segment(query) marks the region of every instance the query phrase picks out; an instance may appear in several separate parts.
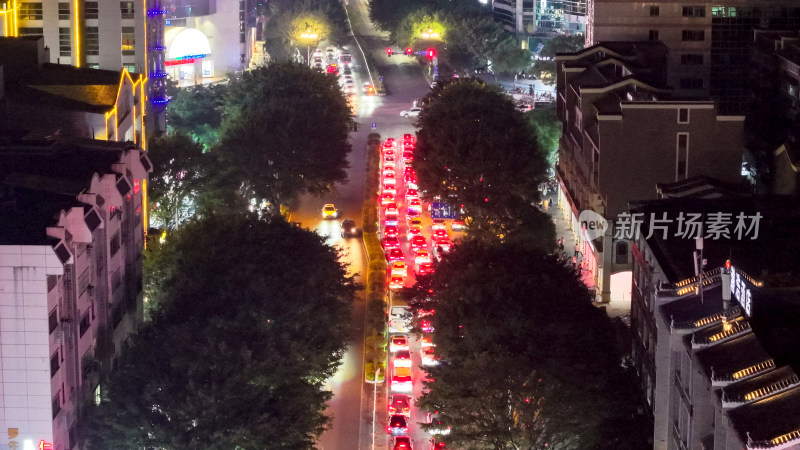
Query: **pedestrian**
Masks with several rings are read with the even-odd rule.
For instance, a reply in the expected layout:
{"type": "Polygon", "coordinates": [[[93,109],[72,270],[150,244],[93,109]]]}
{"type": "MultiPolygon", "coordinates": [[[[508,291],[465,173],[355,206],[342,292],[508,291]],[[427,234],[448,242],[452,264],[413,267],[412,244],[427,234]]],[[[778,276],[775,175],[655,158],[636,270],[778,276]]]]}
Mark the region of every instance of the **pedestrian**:
{"type": "Polygon", "coordinates": [[[564,244],[564,238],[562,237],[558,240],[558,244],[561,252],[564,252],[565,249],[564,244]]]}
{"type": "Polygon", "coordinates": [[[580,253],[579,244],[576,242],[574,246],[574,257],[578,258],[577,257],[580,253]]]}
{"type": "Polygon", "coordinates": [[[575,256],[572,257],[573,271],[574,269],[577,273],[578,266],[577,261],[577,257],[575,256]]]}

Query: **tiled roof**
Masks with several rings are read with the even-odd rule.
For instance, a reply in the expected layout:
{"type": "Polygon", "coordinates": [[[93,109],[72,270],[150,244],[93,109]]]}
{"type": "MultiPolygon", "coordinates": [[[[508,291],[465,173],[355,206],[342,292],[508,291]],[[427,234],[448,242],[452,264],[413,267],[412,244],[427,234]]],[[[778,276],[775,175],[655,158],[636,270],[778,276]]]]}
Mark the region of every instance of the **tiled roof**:
{"type": "Polygon", "coordinates": [[[740,406],[745,403],[758,400],[795,386],[800,386],[800,379],[794,371],[788,366],[784,366],[752,378],[733,383],[721,389],[719,393],[721,400],[731,406],[740,406]]]}
{"type": "MultiPolygon", "coordinates": [[[[734,375],[750,368],[757,367],[767,361],[771,361],[770,357],[766,352],[755,335],[751,332],[744,332],[739,336],[729,340],[723,340],[719,343],[707,347],[696,352],[696,356],[707,376],[715,381],[727,380],[731,382],[746,376],[733,377],[734,375]]],[[[717,332],[722,332],[722,326],[713,327],[717,332]]],[[[701,333],[706,334],[711,332],[704,329],[701,333]]],[[[753,371],[749,376],[755,375],[759,371],[753,371]]]]}
{"type": "Polygon", "coordinates": [[[741,440],[746,443],[750,449],[764,449],[773,448],[793,441],[800,442],[800,388],[796,387],[730,410],[726,412],[741,440]]]}

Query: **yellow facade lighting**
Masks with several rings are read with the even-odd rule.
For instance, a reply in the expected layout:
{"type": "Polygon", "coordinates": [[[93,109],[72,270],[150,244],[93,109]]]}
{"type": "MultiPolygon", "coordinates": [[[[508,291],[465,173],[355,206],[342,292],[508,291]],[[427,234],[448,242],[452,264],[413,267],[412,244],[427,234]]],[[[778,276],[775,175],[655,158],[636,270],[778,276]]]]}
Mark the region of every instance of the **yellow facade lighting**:
{"type": "Polygon", "coordinates": [[[79,16],[80,18],[79,0],[74,0],[73,6],[73,12],[75,24],[73,32],[75,37],[75,57],[74,66],[80,68],[81,66],[81,40],[80,38],[82,29],[81,31],[79,16]]]}
{"type": "Polygon", "coordinates": [[[735,372],[732,377],[736,380],[746,377],[773,367],[776,365],[772,359],[767,360],[762,362],[748,367],[739,371],[735,372]]]}

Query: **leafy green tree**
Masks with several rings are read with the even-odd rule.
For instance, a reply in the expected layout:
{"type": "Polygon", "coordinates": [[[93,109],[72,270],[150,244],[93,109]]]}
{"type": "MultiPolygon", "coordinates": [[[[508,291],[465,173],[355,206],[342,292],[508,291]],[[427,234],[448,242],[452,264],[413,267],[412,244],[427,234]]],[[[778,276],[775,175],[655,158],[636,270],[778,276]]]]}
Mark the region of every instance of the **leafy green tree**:
{"type": "Polygon", "coordinates": [[[254,199],[259,205],[266,201],[265,213],[280,214],[280,205],[286,205],[303,192],[318,194],[329,192],[334,183],[346,181],[347,156],[351,149],[348,139],[352,123],[351,111],[334,77],[316,72],[301,63],[275,63],[246,72],[241,79],[231,83],[226,97],[220,143],[212,152],[216,164],[212,189],[225,191],[218,196],[224,199],[234,194],[247,201],[254,199]]]}
{"type": "Polygon", "coordinates": [[[535,136],[522,113],[516,110],[510,99],[497,88],[473,79],[459,79],[433,90],[426,99],[427,105],[420,114],[415,166],[421,188],[431,196],[440,196],[444,201],[464,206],[471,234],[506,235],[537,213],[530,204],[539,199],[538,185],[545,180],[546,160],[538,148],[535,136]]]}
{"type": "Polygon", "coordinates": [[[556,161],[558,149],[558,143],[561,136],[561,129],[562,125],[558,118],[554,107],[539,107],[525,114],[530,124],[535,130],[538,146],[544,154],[547,161],[550,166],[554,165],[556,161]]]}
{"type": "Polygon", "coordinates": [[[554,58],[557,53],[573,53],[579,51],[584,48],[585,37],[581,34],[573,35],[563,34],[554,37],[546,42],[543,47],[538,56],[544,59],[537,59],[534,63],[532,71],[534,75],[544,83],[550,85],[555,84],[555,62],[554,58]]]}
{"type": "Polygon", "coordinates": [[[217,133],[221,123],[221,108],[226,90],[226,86],[222,84],[211,84],[207,85],[199,85],[176,89],[171,93],[172,97],[167,110],[167,122],[170,133],[176,132],[188,134],[203,145],[207,149],[214,145],[217,139],[217,133]]]}
{"type": "Polygon", "coordinates": [[[152,320],[132,340],[106,387],[99,407],[88,409],[82,437],[89,449],[226,449],[259,450],[269,448],[308,449],[329,422],[323,413],[331,392],[323,391],[324,381],[335,372],[345,348],[349,331],[350,305],[356,288],[333,248],[326,246],[318,235],[278,219],[264,222],[251,215],[211,216],[189,223],[168,239],[165,245],[175,257],[163,283],[163,300],[157,307],[152,320]]]}
{"type": "Polygon", "coordinates": [[[496,22],[491,17],[475,16],[469,16],[455,22],[449,33],[450,37],[445,54],[448,63],[457,68],[467,70],[486,67],[495,50],[499,44],[509,37],[508,33],[496,22]]]}
{"type": "Polygon", "coordinates": [[[392,41],[403,47],[409,46],[416,47],[421,47],[434,46],[439,47],[449,41],[448,34],[451,27],[450,21],[448,15],[425,8],[421,8],[410,13],[400,21],[400,22],[391,32],[391,37],[392,41]],[[437,34],[435,38],[423,36],[423,32],[431,31],[437,34]]]}
{"type": "Polygon", "coordinates": [[[346,13],[341,3],[336,0],[270,0],[269,5],[269,24],[265,30],[265,48],[273,61],[286,61],[301,52],[304,60],[307,55],[307,46],[315,47],[323,40],[337,44],[344,42],[349,30],[346,13]],[[303,38],[300,34],[309,29],[318,36],[313,39],[303,38]]]}
{"type": "Polygon", "coordinates": [[[520,48],[516,40],[512,37],[508,37],[497,45],[494,50],[491,57],[492,67],[495,72],[502,73],[510,73],[523,71],[531,65],[531,53],[529,50],[520,48]]]}
{"type": "Polygon", "coordinates": [[[433,381],[426,382],[428,388],[417,404],[428,411],[439,411],[440,420],[452,430],[445,440],[456,447],[466,449],[519,449],[552,448],[579,449],[644,448],[646,431],[633,429],[637,396],[622,397],[636,386],[620,367],[621,356],[610,320],[591,304],[591,295],[572,270],[551,255],[516,244],[487,244],[468,239],[446,255],[429,282],[433,294],[423,293],[412,300],[412,308],[433,308],[436,312],[431,318],[434,329],[435,352],[444,362],[428,370],[433,381]],[[603,428],[613,422],[621,438],[610,444],[603,428]]]}

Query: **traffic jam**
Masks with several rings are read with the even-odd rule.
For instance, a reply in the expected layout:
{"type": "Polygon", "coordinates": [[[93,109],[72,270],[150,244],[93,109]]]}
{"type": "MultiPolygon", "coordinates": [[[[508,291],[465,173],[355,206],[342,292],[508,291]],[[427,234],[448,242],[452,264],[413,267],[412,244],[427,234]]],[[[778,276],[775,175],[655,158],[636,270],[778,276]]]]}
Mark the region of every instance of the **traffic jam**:
{"type": "MultiPolygon", "coordinates": [[[[415,276],[433,273],[435,261],[452,248],[451,234],[447,230],[447,220],[430,218],[430,205],[420,199],[414,163],[415,137],[405,133],[401,141],[389,137],[381,144],[380,234],[387,265],[387,278],[390,292],[415,284],[415,276]]],[[[389,439],[389,448],[396,450],[425,449],[446,449],[440,437],[450,431],[448,427],[430,427],[429,431],[423,431],[419,424],[436,422],[435,412],[421,411],[415,407],[414,399],[422,395],[426,373],[421,367],[438,364],[434,354],[432,336],[433,329],[430,323],[420,316],[420,325],[423,332],[421,339],[410,334],[411,320],[408,306],[389,293],[389,376],[387,432],[389,439]]],[[[463,221],[450,220],[450,230],[454,235],[463,230],[463,221]]],[[[432,314],[433,310],[419,312],[422,316],[432,314]]]]}

